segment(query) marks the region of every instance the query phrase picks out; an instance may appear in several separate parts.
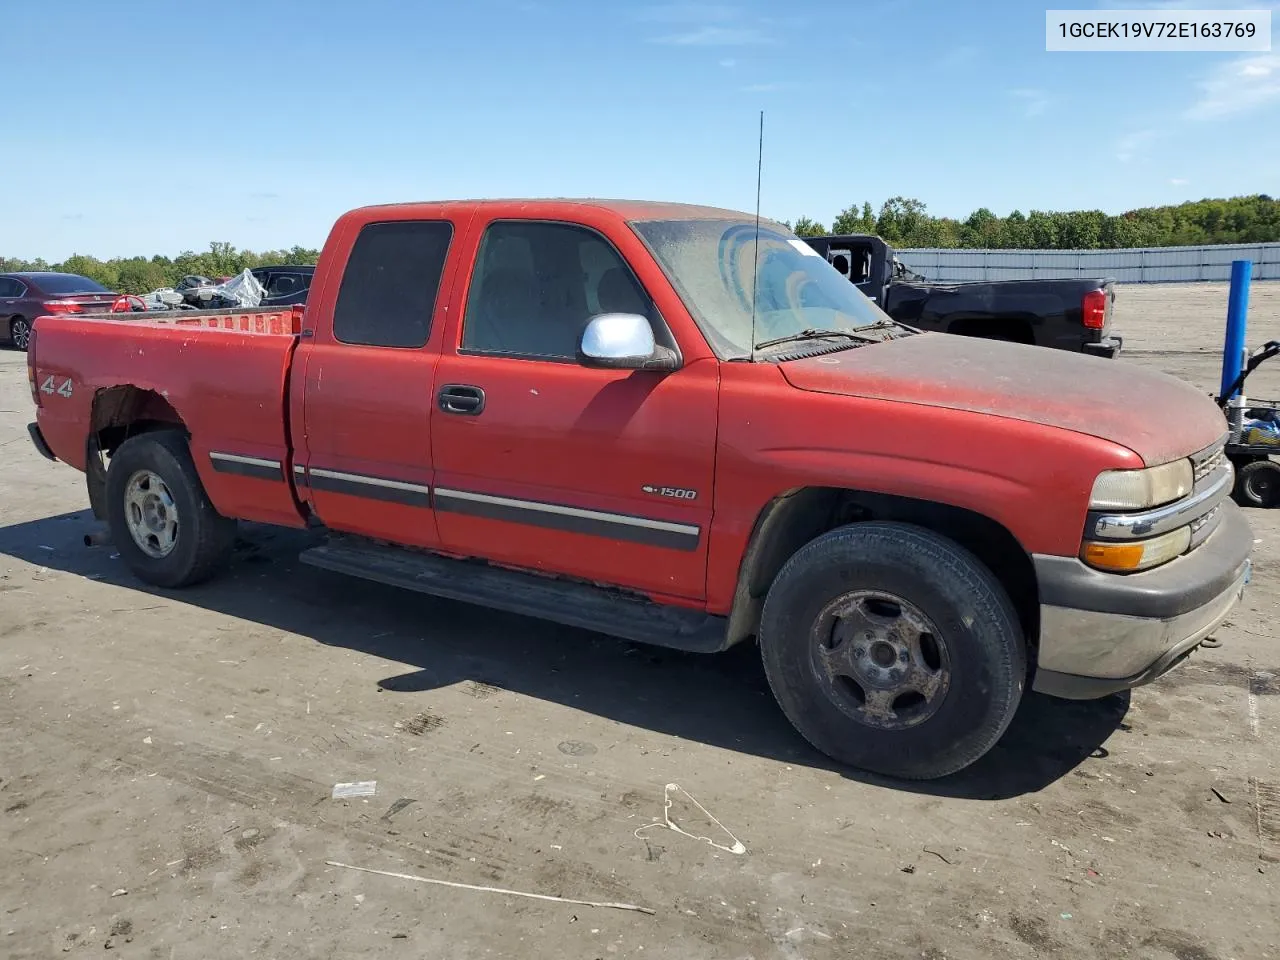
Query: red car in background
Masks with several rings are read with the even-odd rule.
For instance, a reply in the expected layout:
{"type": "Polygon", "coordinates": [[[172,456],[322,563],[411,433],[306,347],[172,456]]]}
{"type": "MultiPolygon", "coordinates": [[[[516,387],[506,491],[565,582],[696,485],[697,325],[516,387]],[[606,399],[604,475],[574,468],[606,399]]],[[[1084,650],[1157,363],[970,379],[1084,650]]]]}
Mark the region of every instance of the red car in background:
{"type": "Polygon", "coordinates": [[[53,272],[19,272],[0,274],[0,338],[6,337],[13,346],[26,351],[35,317],[47,314],[72,314],[110,311],[118,295],[85,276],[53,272]]]}

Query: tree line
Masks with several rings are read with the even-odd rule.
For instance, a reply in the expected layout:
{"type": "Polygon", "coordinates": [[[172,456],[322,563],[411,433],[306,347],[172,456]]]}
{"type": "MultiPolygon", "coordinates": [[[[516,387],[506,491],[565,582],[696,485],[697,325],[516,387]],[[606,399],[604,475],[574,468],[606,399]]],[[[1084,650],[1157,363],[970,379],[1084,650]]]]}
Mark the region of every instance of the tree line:
{"type": "Polygon", "coordinates": [[[111,290],[123,293],[144,294],[154,290],[173,286],[186,275],[196,275],[212,279],[237,274],[247,268],[284,264],[293,265],[316,264],[320,250],[298,246],[286,249],[257,252],[238,249],[228,242],[213,242],[207,252],[184,251],[174,258],[165,256],[117,258],[102,260],[91,256],[76,254],[59,263],[48,263],[42,259],[28,260],[0,256],[0,272],[35,271],[49,270],[81,275],[96,281],[111,290]]]}
{"type": "MultiPolygon", "coordinates": [[[[922,200],[897,196],[883,202],[878,213],[867,202],[844,209],[829,226],[804,216],[789,225],[800,236],[832,234],[876,234],[898,248],[1059,249],[1103,249],[1280,241],[1280,201],[1262,194],[1224,199],[1206,199],[1177,205],[1136,209],[1115,216],[1095,211],[1046,212],[1033,210],[1025,215],[1017,209],[1003,218],[981,207],[963,220],[929,215],[922,200]]],[[[174,258],[163,256],[100,259],[78,253],[59,263],[0,256],[0,272],[52,270],[86,276],[117,292],[140,294],[175,285],[184,276],[193,274],[211,278],[234,275],[246,268],[276,264],[315,264],[320,250],[302,247],[258,252],[239,250],[228,242],[213,242],[207,252],[184,251],[174,258]]]]}
{"type": "Polygon", "coordinates": [[[1280,241],[1280,201],[1263,194],[1222,199],[1207,199],[1170,206],[1142,208],[1111,216],[1100,211],[1047,212],[1034,210],[1025,215],[1017,210],[1002,218],[983,206],[963,220],[928,215],[926,205],[917,199],[898,196],[885,201],[877,214],[869,202],[845,208],[828,227],[807,217],[799,217],[792,228],[800,236],[835,234],[875,234],[899,248],[1061,249],[1100,249],[1266,242],[1280,241]]]}

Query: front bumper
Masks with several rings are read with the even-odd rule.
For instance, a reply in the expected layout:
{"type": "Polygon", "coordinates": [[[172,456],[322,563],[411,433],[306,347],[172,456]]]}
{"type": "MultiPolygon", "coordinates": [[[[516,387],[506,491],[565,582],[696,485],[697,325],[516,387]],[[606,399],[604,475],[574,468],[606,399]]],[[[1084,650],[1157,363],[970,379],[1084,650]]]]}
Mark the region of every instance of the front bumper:
{"type": "Polygon", "coordinates": [[[1039,556],[1034,558],[1040,590],[1040,646],[1033,690],[1068,699],[1092,699],[1150,682],[1180,663],[1220,624],[1239,599],[1250,574],[1251,529],[1236,506],[1228,501],[1220,507],[1226,512],[1215,533],[1190,554],[1148,572],[1125,575],[1109,574],[1094,570],[1074,558],[1039,556]]]}
{"type": "Polygon", "coordinates": [[[1083,352],[1092,355],[1108,358],[1113,358],[1120,353],[1123,343],[1123,338],[1118,336],[1109,336],[1098,342],[1083,344],[1083,352]]]}

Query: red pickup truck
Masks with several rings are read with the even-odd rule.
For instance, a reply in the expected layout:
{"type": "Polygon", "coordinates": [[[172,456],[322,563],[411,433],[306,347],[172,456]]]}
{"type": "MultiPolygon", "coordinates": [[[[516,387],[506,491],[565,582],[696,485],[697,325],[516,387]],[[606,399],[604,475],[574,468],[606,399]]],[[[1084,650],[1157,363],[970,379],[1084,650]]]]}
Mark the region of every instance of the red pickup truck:
{"type": "Polygon", "coordinates": [[[642,641],[709,653],[755,639],[780,708],[814,746],[841,762],[911,779],[944,776],[980,758],[1006,730],[1026,686],[1065,698],[1099,697],[1152,680],[1187,656],[1229,612],[1249,577],[1250,530],[1229,497],[1233,469],[1223,456],[1224,422],[1212,402],[1178,380],[1113,362],[1011,344],[915,332],[894,322],[784,226],[731,211],[675,204],[565,200],[421,203],[364,208],[342,216],[325,243],[305,310],[194,312],[170,318],[41,316],[28,353],[39,450],[87,473],[89,500],[126,562],[144,582],[174,588],[208,577],[229,558],[236,519],[325,529],[330,537],[301,558],[319,567],[642,641]]]}

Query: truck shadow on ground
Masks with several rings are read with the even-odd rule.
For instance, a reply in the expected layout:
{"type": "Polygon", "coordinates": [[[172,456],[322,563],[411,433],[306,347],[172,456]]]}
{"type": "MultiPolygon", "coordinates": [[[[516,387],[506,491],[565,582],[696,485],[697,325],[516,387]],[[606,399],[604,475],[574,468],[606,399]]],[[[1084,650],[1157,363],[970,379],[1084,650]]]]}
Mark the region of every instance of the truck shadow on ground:
{"type": "Polygon", "coordinates": [[[1086,758],[1106,756],[1105,741],[1121,725],[1130,703],[1127,693],[1092,702],[1068,702],[1028,693],[1007,734],[988,755],[966,770],[943,780],[919,783],[890,780],[835,765],[804,742],[774,704],[754,645],[743,645],[719,656],[690,654],[633,644],[585,631],[421,595],[310,568],[297,562],[299,551],[317,540],[316,534],[244,524],[231,570],[210,583],[179,591],[152,589],[135,580],[110,546],[88,549],[81,540],[94,521],[87,510],[0,528],[0,553],[46,568],[197,607],[414,667],[379,680],[378,688],[406,696],[469,681],[557,703],[651,731],[797,765],[835,771],[858,781],[930,795],[979,799],[1003,799],[1039,790],[1070,772],[1086,758]]]}

